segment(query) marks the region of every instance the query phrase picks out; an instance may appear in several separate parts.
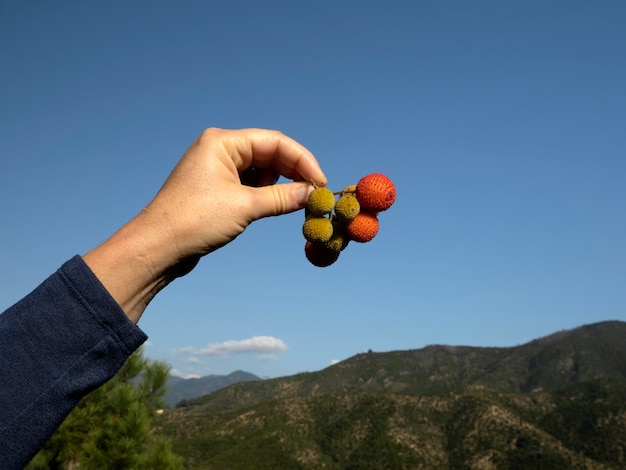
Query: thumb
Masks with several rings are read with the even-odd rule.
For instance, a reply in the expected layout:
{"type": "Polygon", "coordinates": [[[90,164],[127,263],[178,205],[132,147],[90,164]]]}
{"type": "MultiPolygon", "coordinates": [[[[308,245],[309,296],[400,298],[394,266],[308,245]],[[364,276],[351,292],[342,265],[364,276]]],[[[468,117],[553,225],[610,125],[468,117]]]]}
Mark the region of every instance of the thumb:
{"type": "Polygon", "coordinates": [[[277,184],[255,188],[249,188],[253,193],[253,206],[254,219],[285,214],[304,208],[306,205],[309,193],[314,189],[311,183],[307,182],[288,182],[290,183],[277,184]]]}

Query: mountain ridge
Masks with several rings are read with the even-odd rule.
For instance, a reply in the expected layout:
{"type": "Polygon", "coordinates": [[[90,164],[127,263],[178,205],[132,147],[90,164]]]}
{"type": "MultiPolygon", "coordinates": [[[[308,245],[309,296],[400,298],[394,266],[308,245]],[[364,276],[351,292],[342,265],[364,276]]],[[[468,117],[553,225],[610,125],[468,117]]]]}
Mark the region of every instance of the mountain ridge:
{"type": "Polygon", "coordinates": [[[269,399],[363,391],[420,394],[463,390],[472,387],[483,387],[503,392],[527,392],[537,389],[554,390],[573,383],[605,377],[617,378],[626,382],[626,322],[610,320],[559,331],[514,347],[491,347],[431,345],[416,349],[381,352],[363,352],[316,372],[308,372],[250,383],[237,383],[196,399],[181,401],[178,406],[199,406],[213,410],[228,409],[234,406],[249,406],[269,399]]]}
{"type": "Polygon", "coordinates": [[[561,331],[511,348],[431,345],[416,350],[362,353],[317,372],[308,372],[282,378],[235,384],[165,411],[159,430],[172,438],[174,451],[186,456],[186,468],[307,469],[343,470],[347,468],[430,469],[585,469],[612,470],[626,467],[626,323],[612,320],[561,331]]]}
{"type": "Polygon", "coordinates": [[[183,400],[188,400],[202,396],[228,386],[235,383],[258,380],[262,380],[261,378],[251,373],[239,369],[228,374],[222,375],[216,374],[195,378],[184,379],[176,376],[170,376],[168,380],[168,388],[164,398],[167,405],[173,407],[183,400]]]}

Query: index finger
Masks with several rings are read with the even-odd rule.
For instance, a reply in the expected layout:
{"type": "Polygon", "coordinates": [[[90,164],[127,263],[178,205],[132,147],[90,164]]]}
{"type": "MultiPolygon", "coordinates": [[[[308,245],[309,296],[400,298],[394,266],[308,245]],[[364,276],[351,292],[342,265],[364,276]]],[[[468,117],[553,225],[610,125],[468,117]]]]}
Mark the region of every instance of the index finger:
{"type": "Polygon", "coordinates": [[[240,172],[250,167],[263,168],[273,168],[284,177],[299,181],[311,181],[320,186],[327,185],[327,179],[314,155],[306,147],[279,131],[260,129],[243,129],[234,132],[238,133],[233,136],[236,150],[232,155],[239,155],[240,161],[235,163],[240,172]]]}

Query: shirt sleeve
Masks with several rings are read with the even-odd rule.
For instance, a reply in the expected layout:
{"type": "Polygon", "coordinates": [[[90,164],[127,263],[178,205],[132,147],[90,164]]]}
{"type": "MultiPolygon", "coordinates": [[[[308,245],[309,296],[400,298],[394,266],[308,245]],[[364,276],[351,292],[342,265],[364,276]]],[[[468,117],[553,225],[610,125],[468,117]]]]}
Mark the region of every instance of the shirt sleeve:
{"type": "Polygon", "coordinates": [[[84,396],[113,377],[129,357],[147,338],[143,331],[133,324],[79,255],[64,264],[32,292],[0,315],[0,468],[7,470],[23,468],[84,396]]]}

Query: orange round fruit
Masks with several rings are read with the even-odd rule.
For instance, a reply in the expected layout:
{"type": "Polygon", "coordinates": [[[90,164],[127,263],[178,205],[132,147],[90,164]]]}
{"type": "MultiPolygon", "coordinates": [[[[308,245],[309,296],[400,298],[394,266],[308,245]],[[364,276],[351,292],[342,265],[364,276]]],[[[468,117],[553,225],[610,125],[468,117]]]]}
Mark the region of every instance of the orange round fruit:
{"type": "Polygon", "coordinates": [[[385,175],[378,173],[373,173],[365,176],[360,179],[356,186],[355,194],[360,204],[362,210],[376,213],[387,210],[395,202],[396,196],[396,188],[392,181],[385,175]]]}
{"type": "Polygon", "coordinates": [[[366,212],[361,211],[357,216],[346,224],[346,233],[351,240],[362,243],[371,241],[376,235],[379,229],[379,221],[376,215],[366,212]]]}

